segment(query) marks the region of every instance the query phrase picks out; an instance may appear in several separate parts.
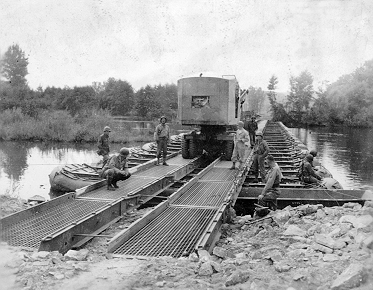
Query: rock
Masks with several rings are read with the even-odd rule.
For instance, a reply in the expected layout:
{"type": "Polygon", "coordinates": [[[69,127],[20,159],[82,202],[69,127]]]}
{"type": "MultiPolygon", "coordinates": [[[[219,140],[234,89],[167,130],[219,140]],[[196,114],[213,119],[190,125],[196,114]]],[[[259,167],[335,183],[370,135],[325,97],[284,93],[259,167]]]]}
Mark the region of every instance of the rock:
{"type": "Polygon", "coordinates": [[[344,215],[346,216],[342,216],[339,220],[340,223],[350,223],[354,226],[353,227],[358,229],[360,228],[364,228],[370,225],[373,221],[373,217],[370,215],[363,215],[358,217],[350,215],[344,215]]]}
{"type": "Polygon", "coordinates": [[[281,262],[277,262],[279,263],[274,263],[275,270],[280,273],[289,271],[291,268],[291,266],[289,264],[281,262]]]}
{"type": "Polygon", "coordinates": [[[317,220],[318,219],[324,219],[326,216],[326,214],[324,210],[322,209],[318,209],[316,213],[317,220]]]}
{"type": "Polygon", "coordinates": [[[238,259],[244,259],[248,257],[247,253],[245,252],[240,252],[242,253],[235,254],[235,258],[238,259]]]}
{"type": "Polygon", "coordinates": [[[37,262],[33,262],[33,266],[48,266],[49,265],[49,261],[35,261],[37,262]]]}
{"type": "Polygon", "coordinates": [[[291,216],[289,211],[281,210],[283,211],[280,211],[273,215],[273,219],[279,224],[281,224],[285,223],[289,220],[290,216],[291,216]]]}
{"type": "Polygon", "coordinates": [[[282,255],[281,251],[277,250],[275,250],[271,252],[270,255],[270,259],[274,262],[280,262],[278,261],[282,260],[283,255],[282,255]]]}
{"type": "Polygon", "coordinates": [[[362,246],[369,248],[369,249],[373,249],[373,236],[372,234],[366,238],[361,242],[362,246]]]}
{"type": "Polygon", "coordinates": [[[343,208],[348,208],[353,209],[357,203],[349,202],[345,203],[344,203],[342,207],[343,208]]]}
{"type": "Polygon", "coordinates": [[[35,260],[44,259],[46,259],[50,257],[51,255],[51,253],[46,251],[39,251],[41,252],[37,252],[32,255],[31,258],[35,260]]]}
{"type": "Polygon", "coordinates": [[[233,285],[240,284],[246,282],[249,278],[249,273],[247,272],[243,272],[238,270],[234,272],[226,279],[225,286],[228,287],[233,285]]]}
{"type": "Polygon", "coordinates": [[[315,242],[321,245],[328,247],[332,249],[341,249],[345,247],[346,245],[347,244],[343,241],[339,240],[335,240],[332,238],[326,235],[319,234],[315,234],[314,236],[315,238],[315,242]]]}
{"type": "Polygon", "coordinates": [[[337,211],[333,208],[329,207],[325,207],[324,210],[326,214],[326,215],[331,216],[335,216],[337,215],[337,211]]]}
{"type": "Polygon", "coordinates": [[[198,252],[199,260],[204,263],[207,262],[211,260],[211,257],[208,251],[204,250],[198,250],[198,252]]]}
{"type": "Polygon", "coordinates": [[[65,276],[63,273],[57,272],[49,272],[49,274],[50,274],[56,278],[56,279],[60,280],[66,277],[65,276]]]}
{"type": "Polygon", "coordinates": [[[329,253],[329,254],[333,253],[333,249],[316,243],[315,243],[311,245],[311,249],[325,253],[329,253]]]}
{"type": "Polygon", "coordinates": [[[318,208],[319,209],[318,205],[311,205],[307,204],[305,205],[299,206],[295,209],[299,212],[304,215],[307,215],[317,212],[318,208]]]}
{"type": "Polygon", "coordinates": [[[325,262],[329,262],[338,261],[339,259],[339,257],[335,254],[325,254],[323,257],[323,261],[325,262]]]}
{"type": "Polygon", "coordinates": [[[293,280],[296,281],[300,280],[305,277],[305,275],[301,273],[295,273],[293,276],[293,280]]]}
{"type": "Polygon", "coordinates": [[[262,253],[260,251],[256,251],[252,253],[251,258],[251,259],[255,260],[256,259],[261,259],[262,257],[262,253]]]}
{"type": "Polygon", "coordinates": [[[198,272],[198,275],[203,276],[209,276],[213,274],[213,270],[212,266],[210,262],[206,262],[201,264],[198,272]]]}
{"type": "Polygon", "coordinates": [[[69,250],[64,256],[66,260],[78,261],[82,261],[86,259],[89,251],[86,249],[82,249],[78,251],[74,250],[69,250]]]}
{"type": "Polygon", "coordinates": [[[236,256],[229,250],[225,249],[221,247],[214,247],[213,252],[213,254],[219,257],[224,259],[230,257],[228,258],[233,258],[236,256]]]}
{"type": "Polygon", "coordinates": [[[243,216],[238,219],[238,223],[243,225],[243,224],[252,220],[252,219],[251,215],[246,215],[244,216],[243,216]]]}
{"type": "Polygon", "coordinates": [[[364,204],[364,207],[368,208],[369,207],[373,208],[373,200],[366,200],[364,204]]]}
{"type": "Polygon", "coordinates": [[[218,262],[211,261],[210,263],[214,272],[220,272],[222,271],[222,267],[221,264],[217,263],[218,262]]]}
{"type": "Polygon", "coordinates": [[[307,232],[294,225],[289,225],[287,229],[283,232],[283,235],[288,236],[302,236],[302,237],[306,236],[307,232]]]}
{"type": "Polygon", "coordinates": [[[158,281],[160,282],[156,282],[155,285],[157,287],[164,287],[166,283],[166,281],[158,281]]]}
{"type": "Polygon", "coordinates": [[[348,289],[360,286],[361,284],[365,282],[366,278],[366,273],[362,264],[350,264],[333,282],[331,288],[331,289],[336,290],[344,289],[348,289]]]}
{"type": "Polygon", "coordinates": [[[196,253],[194,253],[194,252],[190,254],[188,258],[191,262],[198,262],[199,260],[199,259],[196,253]]]}

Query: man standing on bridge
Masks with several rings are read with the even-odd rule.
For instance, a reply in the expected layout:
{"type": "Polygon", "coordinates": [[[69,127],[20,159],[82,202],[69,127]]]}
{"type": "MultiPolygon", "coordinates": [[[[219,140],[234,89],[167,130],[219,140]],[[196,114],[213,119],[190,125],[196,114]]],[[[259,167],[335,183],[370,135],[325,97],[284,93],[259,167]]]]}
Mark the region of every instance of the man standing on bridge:
{"type": "Polygon", "coordinates": [[[105,164],[109,158],[109,151],[110,153],[109,144],[109,134],[111,131],[110,127],[106,126],[104,128],[104,133],[101,135],[100,136],[98,142],[98,149],[97,154],[103,156],[103,165],[105,165],[105,164]]]}
{"type": "Polygon", "coordinates": [[[249,135],[247,131],[243,128],[244,124],[242,121],[239,121],[237,125],[238,128],[236,132],[234,143],[234,149],[232,155],[232,161],[233,163],[230,169],[234,170],[236,168],[235,165],[238,160],[239,163],[239,167],[240,171],[242,169],[242,165],[245,160],[246,150],[247,148],[245,144],[249,139],[249,135]]]}
{"type": "Polygon", "coordinates": [[[255,143],[255,133],[258,128],[258,125],[255,119],[255,116],[252,116],[251,119],[251,121],[245,121],[244,128],[248,131],[250,139],[250,143],[252,149],[255,143]]]}
{"type": "Polygon", "coordinates": [[[157,144],[157,161],[155,165],[159,165],[161,156],[163,153],[163,165],[168,166],[166,162],[167,152],[167,145],[169,141],[170,137],[170,129],[168,125],[166,125],[167,119],[164,115],[160,119],[160,124],[155,128],[154,137],[155,140],[157,144]]]}
{"type": "Polygon", "coordinates": [[[119,154],[114,155],[111,157],[109,159],[102,169],[99,177],[106,178],[107,182],[107,190],[115,191],[118,187],[117,182],[121,180],[127,180],[131,175],[128,170],[127,157],[128,159],[129,151],[127,148],[124,147],[120,149],[119,154]]]}
{"type": "Polygon", "coordinates": [[[255,177],[254,182],[256,183],[258,182],[258,178],[259,170],[261,176],[262,182],[265,182],[265,170],[264,161],[265,157],[269,154],[269,148],[265,140],[263,140],[263,133],[261,132],[257,132],[256,135],[256,141],[253,150],[254,150],[253,161],[253,172],[255,177]]]}

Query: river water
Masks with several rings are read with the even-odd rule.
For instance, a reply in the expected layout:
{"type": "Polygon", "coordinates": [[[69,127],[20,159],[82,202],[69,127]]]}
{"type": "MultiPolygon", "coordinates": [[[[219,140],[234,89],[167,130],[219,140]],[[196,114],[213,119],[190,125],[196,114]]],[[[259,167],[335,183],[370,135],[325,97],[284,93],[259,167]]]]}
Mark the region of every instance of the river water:
{"type": "Polygon", "coordinates": [[[342,128],[317,127],[308,129],[290,128],[291,132],[307,146],[309,150],[315,149],[318,153],[317,159],[330,171],[335,179],[342,185],[344,189],[373,189],[373,129],[359,128],[342,128]]]}
{"type": "MultiPolygon", "coordinates": [[[[13,197],[19,197],[26,200],[30,197],[37,195],[42,196],[48,200],[56,196],[50,192],[49,174],[56,166],[68,164],[80,164],[84,163],[91,164],[99,163],[101,157],[96,154],[97,149],[96,144],[72,144],[54,143],[14,142],[4,141],[0,143],[0,194],[8,194],[13,197]]],[[[118,152],[124,144],[111,144],[111,152],[118,152]]],[[[139,146],[142,144],[135,143],[131,144],[126,144],[125,146],[132,147],[139,146]]]]}
{"type": "MultiPolygon", "coordinates": [[[[21,142],[10,142],[2,141],[0,145],[0,194],[7,194],[25,199],[35,195],[40,195],[48,199],[54,196],[50,193],[49,174],[56,166],[74,163],[96,163],[101,159],[96,153],[96,144],[77,144],[49,143],[21,142]]],[[[318,152],[318,158],[321,162],[341,184],[346,189],[373,188],[373,129],[329,128],[297,129],[290,129],[310,150],[315,148],[318,152]]],[[[123,144],[111,144],[111,152],[117,152],[123,144]]],[[[142,144],[126,144],[126,146],[139,146],[142,144]]]]}

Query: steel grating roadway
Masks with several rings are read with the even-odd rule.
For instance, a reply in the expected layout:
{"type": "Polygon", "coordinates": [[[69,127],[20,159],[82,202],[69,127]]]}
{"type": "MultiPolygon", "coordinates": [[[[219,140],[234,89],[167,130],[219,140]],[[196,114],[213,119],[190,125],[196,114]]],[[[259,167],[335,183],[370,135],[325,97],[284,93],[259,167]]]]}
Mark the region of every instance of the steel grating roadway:
{"type": "Polygon", "coordinates": [[[30,217],[7,227],[4,227],[1,232],[1,240],[5,241],[12,246],[18,246],[34,248],[39,248],[41,240],[49,235],[70,225],[74,222],[76,222],[94,212],[107,205],[109,202],[87,200],[71,199],[62,204],[59,204],[51,208],[44,212],[36,213],[30,217]]]}
{"type": "Polygon", "coordinates": [[[191,253],[202,233],[216,213],[218,209],[206,208],[192,208],[176,207],[170,206],[147,225],[140,230],[133,236],[113,252],[119,254],[141,256],[151,256],[155,257],[164,256],[170,256],[176,258],[180,257],[185,253],[191,253]]]}
{"type": "Polygon", "coordinates": [[[194,206],[217,207],[221,205],[224,201],[233,185],[233,182],[198,182],[191,187],[191,188],[172,203],[175,205],[194,206]]]}
{"type": "Polygon", "coordinates": [[[114,191],[110,191],[106,189],[106,186],[93,191],[82,194],[79,198],[90,198],[97,199],[112,200],[116,200],[119,198],[126,196],[131,192],[135,190],[138,190],[149,185],[151,183],[157,179],[157,177],[133,176],[130,177],[130,178],[124,181],[118,183],[119,188],[114,191]]]}
{"type": "Polygon", "coordinates": [[[207,181],[234,181],[236,178],[236,171],[234,170],[229,170],[229,171],[225,168],[220,168],[214,167],[201,178],[200,180],[207,181]]]}

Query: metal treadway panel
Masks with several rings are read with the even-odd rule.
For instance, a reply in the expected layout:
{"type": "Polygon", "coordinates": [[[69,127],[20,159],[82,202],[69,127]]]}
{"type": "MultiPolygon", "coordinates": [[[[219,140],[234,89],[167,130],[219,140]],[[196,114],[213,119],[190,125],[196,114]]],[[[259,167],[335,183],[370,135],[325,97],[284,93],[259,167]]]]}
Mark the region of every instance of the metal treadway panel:
{"type": "Polygon", "coordinates": [[[233,187],[233,182],[215,182],[211,183],[205,182],[198,182],[192,186],[188,191],[173,202],[174,205],[195,206],[217,207],[221,205],[227,196],[229,191],[233,187]]]}
{"type": "Polygon", "coordinates": [[[118,182],[119,188],[114,191],[107,191],[106,186],[91,192],[85,193],[80,196],[80,198],[92,198],[96,199],[115,200],[124,196],[127,196],[127,194],[134,190],[144,187],[148,185],[157,179],[157,177],[133,176],[128,179],[122,182],[118,182]]]}
{"type": "Polygon", "coordinates": [[[65,202],[65,203],[52,207],[47,211],[40,213],[36,213],[32,216],[17,223],[11,225],[2,229],[1,236],[1,240],[5,241],[12,246],[18,246],[34,248],[38,248],[42,239],[55,231],[62,229],[98,210],[109,203],[108,202],[73,199],[65,202]]]}
{"type": "Polygon", "coordinates": [[[170,166],[158,165],[160,166],[155,166],[143,171],[136,173],[135,172],[132,176],[136,176],[155,177],[161,177],[170,174],[182,166],[178,165],[168,165],[170,166]]]}
{"type": "Polygon", "coordinates": [[[234,170],[228,170],[224,168],[213,168],[201,178],[201,180],[206,181],[234,181],[236,178],[236,171],[234,170]]]}
{"type": "Polygon", "coordinates": [[[173,207],[171,206],[154,219],[113,252],[116,254],[143,256],[151,256],[155,257],[164,256],[179,257],[186,253],[190,253],[194,248],[200,236],[216,213],[217,209],[197,208],[193,208],[173,207]]]}

